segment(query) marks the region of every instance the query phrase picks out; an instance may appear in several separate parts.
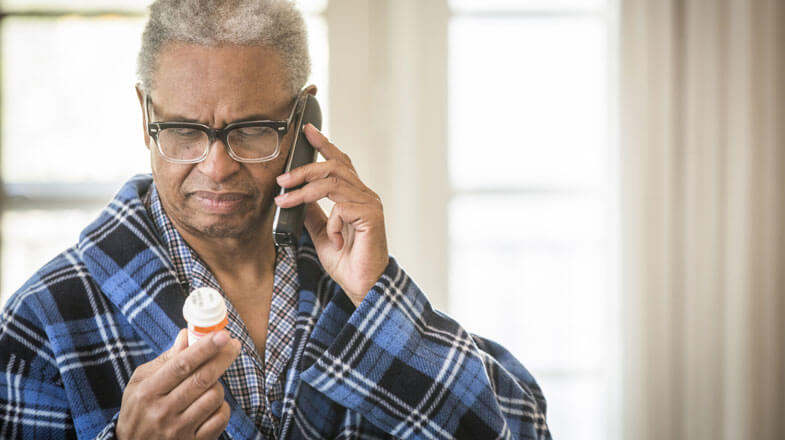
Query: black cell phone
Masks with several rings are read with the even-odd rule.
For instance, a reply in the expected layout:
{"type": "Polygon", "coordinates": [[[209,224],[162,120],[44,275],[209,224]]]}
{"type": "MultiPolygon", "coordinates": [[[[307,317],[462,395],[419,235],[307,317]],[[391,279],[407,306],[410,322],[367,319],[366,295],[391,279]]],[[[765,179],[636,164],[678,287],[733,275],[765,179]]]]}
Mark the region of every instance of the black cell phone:
{"type": "MultiPolygon", "coordinates": [[[[314,96],[306,93],[298,99],[294,128],[294,140],[287,159],[284,173],[296,168],[315,161],[317,156],[317,152],[308,141],[303,130],[303,126],[311,122],[317,129],[321,129],[321,111],[318,102],[314,96]]],[[[276,207],[273,223],[273,236],[276,246],[296,246],[302,232],[306,206],[302,204],[295,207],[287,208],[276,207]]],[[[280,188],[279,195],[298,189],[304,185],[291,188],[280,188]]]]}

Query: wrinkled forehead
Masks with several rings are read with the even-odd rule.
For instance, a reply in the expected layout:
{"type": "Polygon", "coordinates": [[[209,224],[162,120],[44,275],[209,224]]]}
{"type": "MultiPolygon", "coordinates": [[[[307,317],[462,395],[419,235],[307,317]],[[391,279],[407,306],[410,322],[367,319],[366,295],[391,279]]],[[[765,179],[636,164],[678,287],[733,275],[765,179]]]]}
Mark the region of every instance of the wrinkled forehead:
{"type": "Polygon", "coordinates": [[[154,86],[151,95],[155,103],[156,111],[187,117],[191,119],[234,118],[241,117],[249,112],[260,113],[270,113],[270,117],[279,116],[288,110],[292,99],[286,85],[286,71],[282,58],[275,50],[262,46],[203,46],[179,43],[170,43],[161,50],[153,80],[154,86]]]}

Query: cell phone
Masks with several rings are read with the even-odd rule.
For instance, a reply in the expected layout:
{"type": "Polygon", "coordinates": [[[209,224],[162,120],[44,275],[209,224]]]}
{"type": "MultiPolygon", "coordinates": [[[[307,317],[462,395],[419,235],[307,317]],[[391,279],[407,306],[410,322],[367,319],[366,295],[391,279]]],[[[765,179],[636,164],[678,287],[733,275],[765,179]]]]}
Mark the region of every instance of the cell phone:
{"type": "MultiPolygon", "coordinates": [[[[284,173],[309,163],[315,162],[317,153],[304,134],[303,127],[309,123],[313,124],[317,129],[321,129],[321,110],[317,100],[313,95],[305,93],[298,100],[294,128],[294,139],[287,160],[284,173]]],[[[276,206],[273,223],[273,238],[276,246],[296,246],[302,232],[305,213],[305,203],[295,207],[283,208],[276,206]]],[[[279,195],[301,188],[303,184],[290,188],[280,188],[279,195]]]]}

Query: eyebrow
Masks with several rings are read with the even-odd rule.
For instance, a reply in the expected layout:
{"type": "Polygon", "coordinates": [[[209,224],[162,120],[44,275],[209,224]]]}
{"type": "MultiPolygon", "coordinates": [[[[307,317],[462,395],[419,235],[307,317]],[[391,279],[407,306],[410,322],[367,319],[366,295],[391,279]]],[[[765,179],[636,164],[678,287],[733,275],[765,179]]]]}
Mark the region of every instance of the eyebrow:
{"type": "MultiPolygon", "coordinates": [[[[181,122],[196,123],[206,125],[210,125],[202,121],[177,114],[171,114],[165,117],[164,114],[158,112],[155,107],[156,107],[155,103],[151,102],[150,110],[153,117],[158,117],[163,118],[153,122],[181,122]]],[[[231,123],[253,121],[285,121],[289,115],[291,110],[291,107],[285,107],[286,115],[280,118],[273,118],[264,113],[257,113],[227,122],[227,125],[231,123]]],[[[289,106],[293,105],[292,103],[288,103],[289,106]]]]}
{"type": "MultiPolygon", "coordinates": [[[[286,120],[286,117],[280,118],[273,118],[263,114],[254,114],[252,115],[230,121],[227,124],[238,122],[257,121],[281,121],[286,120]]],[[[156,122],[182,122],[197,123],[205,125],[210,125],[205,122],[196,119],[185,117],[181,115],[170,115],[156,122]]],[[[157,116],[163,116],[154,111],[153,114],[157,116]]]]}

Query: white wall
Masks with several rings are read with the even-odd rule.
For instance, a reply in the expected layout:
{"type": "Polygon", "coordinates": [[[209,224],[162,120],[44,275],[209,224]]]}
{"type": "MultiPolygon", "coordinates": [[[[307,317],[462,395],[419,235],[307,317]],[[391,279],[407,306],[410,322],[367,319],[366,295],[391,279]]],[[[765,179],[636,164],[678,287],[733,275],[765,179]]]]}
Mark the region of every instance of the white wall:
{"type": "Polygon", "coordinates": [[[351,157],[363,181],[380,196],[384,204],[390,250],[439,308],[447,308],[447,230],[446,207],[449,193],[446,154],[447,27],[448,15],[446,0],[330,0],[326,13],[329,24],[330,80],[330,138],[351,157]]]}

